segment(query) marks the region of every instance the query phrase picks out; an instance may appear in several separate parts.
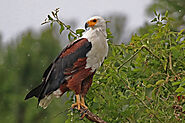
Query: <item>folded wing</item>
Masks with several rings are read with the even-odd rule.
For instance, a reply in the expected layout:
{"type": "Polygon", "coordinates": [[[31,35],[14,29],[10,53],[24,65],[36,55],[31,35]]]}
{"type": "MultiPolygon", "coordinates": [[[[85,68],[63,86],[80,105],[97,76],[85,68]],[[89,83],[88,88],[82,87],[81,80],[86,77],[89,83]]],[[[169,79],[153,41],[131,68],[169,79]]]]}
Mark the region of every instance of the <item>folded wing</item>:
{"type": "Polygon", "coordinates": [[[55,91],[59,88],[60,88],[60,85],[63,84],[70,75],[70,73],[66,74],[68,73],[65,72],[70,70],[71,73],[77,71],[80,66],[85,64],[80,64],[76,65],[77,61],[79,61],[79,59],[86,59],[86,54],[91,50],[92,46],[92,45],[86,38],[82,38],[82,39],[77,40],[68,45],[60,54],[49,66],[46,70],[43,75],[42,83],[37,87],[32,90],[26,95],[25,100],[30,98],[34,96],[38,98],[38,102],[39,104],[40,100],[49,95],[55,91]]]}

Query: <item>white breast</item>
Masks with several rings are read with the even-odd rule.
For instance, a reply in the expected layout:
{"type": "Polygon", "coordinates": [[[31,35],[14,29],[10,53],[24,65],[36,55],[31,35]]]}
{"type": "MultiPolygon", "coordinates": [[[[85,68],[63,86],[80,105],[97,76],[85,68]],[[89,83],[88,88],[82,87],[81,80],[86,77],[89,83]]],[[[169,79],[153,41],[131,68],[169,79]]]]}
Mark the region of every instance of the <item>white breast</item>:
{"type": "Polygon", "coordinates": [[[83,37],[83,38],[87,38],[89,42],[93,43],[92,44],[92,47],[90,51],[88,52],[86,56],[87,56],[87,60],[85,61],[87,61],[86,68],[91,68],[93,73],[97,68],[99,68],[100,67],[108,53],[108,46],[105,35],[104,36],[102,32],[100,31],[102,30],[89,30],[83,37]]]}

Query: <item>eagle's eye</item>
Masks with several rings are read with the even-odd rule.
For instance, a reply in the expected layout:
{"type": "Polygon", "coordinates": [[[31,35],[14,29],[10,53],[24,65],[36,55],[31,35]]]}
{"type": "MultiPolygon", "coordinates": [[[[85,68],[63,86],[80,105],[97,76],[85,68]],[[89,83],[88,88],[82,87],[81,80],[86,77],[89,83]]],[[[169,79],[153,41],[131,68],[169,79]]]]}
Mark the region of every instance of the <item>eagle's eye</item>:
{"type": "Polygon", "coordinates": [[[93,22],[97,22],[97,20],[95,19],[93,19],[93,22]]]}

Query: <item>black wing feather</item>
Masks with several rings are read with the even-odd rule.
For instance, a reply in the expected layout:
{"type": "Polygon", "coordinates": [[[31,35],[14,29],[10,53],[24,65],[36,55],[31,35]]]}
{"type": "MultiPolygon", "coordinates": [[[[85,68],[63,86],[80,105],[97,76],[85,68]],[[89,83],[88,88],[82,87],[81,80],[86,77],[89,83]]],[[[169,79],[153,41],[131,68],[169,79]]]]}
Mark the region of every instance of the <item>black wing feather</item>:
{"type": "MultiPolygon", "coordinates": [[[[58,89],[60,86],[65,80],[64,70],[73,66],[73,64],[78,58],[82,58],[86,57],[86,55],[90,50],[92,48],[92,44],[89,42],[88,41],[86,42],[79,48],[74,52],[62,58],[60,57],[62,53],[63,53],[73,45],[78,42],[84,39],[80,39],[76,41],[67,46],[54,61],[54,62],[50,64],[50,65],[46,70],[43,75],[43,81],[40,85],[29,92],[26,96],[25,100],[30,98],[34,96],[38,98],[38,102],[46,96],[44,95],[48,95],[50,94],[54,91],[58,89]]],[[[87,40],[86,38],[85,40],[87,40]]]]}

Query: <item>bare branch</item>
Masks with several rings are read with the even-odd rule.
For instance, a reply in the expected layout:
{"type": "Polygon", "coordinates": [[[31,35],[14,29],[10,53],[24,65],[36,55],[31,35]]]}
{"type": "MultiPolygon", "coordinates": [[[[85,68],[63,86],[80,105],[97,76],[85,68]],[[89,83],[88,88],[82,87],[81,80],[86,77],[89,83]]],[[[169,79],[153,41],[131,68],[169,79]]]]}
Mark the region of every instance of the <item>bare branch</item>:
{"type": "MultiPolygon", "coordinates": [[[[89,120],[93,122],[100,123],[107,123],[107,122],[101,119],[101,118],[94,114],[88,109],[81,108],[80,110],[81,116],[82,114],[82,119],[85,117],[89,120]]],[[[76,108],[75,107],[75,109],[76,109],[76,108]]]]}
{"type": "Polygon", "coordinates": [[[123,68],[123,65],[130,61],[131,60],[143,49],[145,49],[156,58],[159,59],[160,63],[161,62],[159,57],[152,52],[147,46],[144,45],[136,52],[128,59],[121,65],[118,67],[118,72],[122,66],[123,68]]]}

